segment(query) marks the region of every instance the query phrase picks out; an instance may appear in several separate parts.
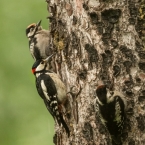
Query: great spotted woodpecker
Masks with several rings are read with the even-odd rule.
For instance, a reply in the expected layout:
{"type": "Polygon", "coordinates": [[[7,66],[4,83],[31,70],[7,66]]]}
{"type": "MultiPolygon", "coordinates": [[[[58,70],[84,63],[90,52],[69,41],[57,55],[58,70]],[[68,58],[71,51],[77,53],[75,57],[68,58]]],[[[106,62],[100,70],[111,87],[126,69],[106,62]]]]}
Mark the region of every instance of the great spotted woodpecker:
{"type": "Polygon", "coordinates": [[[43,100],[48,110],[53,117],[55,121],[59,124],[60,127],[61,123],[65,129],[69,137],[70,133],[70,132],[68,127],[63,117],[63,115],[60,109],[59,105],[61,105],[65,102],[67,98],[66,93],[66,88],[64,84],[61,80],[56,73],[49,71],[48,61],[50,60],[53,55],[52,55],[45,59],[38,60],[34,63],[32,67],[32,71],[36,78],[36,86],[38,93],[43,100]]]}
{"type": "Polygon", "coordinates": [[[52,54],[52,48],[51,50],[49,42],[50,40],[50,34],[48,30],[43,29],[41,25],[41,21],[40,20],[37,24],[35,23],[30,24],[26,29],[26,35],[29,41],[29,46],[30,52],[32,56],[35,60],[44,59],[48,57],[48,56],[52,54]]]}
{"type": "Polygon", "coordinates": [[[122,132],[124,127],[125,115],[126,102],[124,97],[121,92],[115,91],[110,93],[108,89],[107,90],[106,85],[101,85],[97,87],[96,92],[97,97],[96,98],[95,108],[97,108],[96,110],[99,114],[101,121],[105,127],[106,127],[110,134],[113,142],[117,143],[115,144],[120,144],[122,141],[122,132]]]}

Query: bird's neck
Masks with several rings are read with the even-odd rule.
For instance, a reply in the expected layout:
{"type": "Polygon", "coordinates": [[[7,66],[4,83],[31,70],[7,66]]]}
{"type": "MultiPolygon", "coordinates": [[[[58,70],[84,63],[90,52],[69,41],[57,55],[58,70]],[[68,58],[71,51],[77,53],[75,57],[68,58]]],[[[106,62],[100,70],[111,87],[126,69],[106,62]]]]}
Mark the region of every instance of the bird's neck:
{"type": "Polygon", "coordinates": [[[43,73],[35,73],[35,77],[37,78],[43,73]]]}
{"type": "Polygon", "coordinates": [[[35,74],[36,78],[37,77],[41,75],[42,74],[44,74],[48,72],[48,70],[44,69],[46,70],[36,71],[35,74]]]}

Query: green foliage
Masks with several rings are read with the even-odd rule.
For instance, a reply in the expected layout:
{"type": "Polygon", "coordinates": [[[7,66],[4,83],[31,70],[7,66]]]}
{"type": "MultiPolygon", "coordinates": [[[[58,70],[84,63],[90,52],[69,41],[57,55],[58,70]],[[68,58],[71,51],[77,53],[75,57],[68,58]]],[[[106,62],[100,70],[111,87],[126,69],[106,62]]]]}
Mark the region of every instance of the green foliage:
{"type": "Polygon", "coordinates": [[[46,18],[48,15],[45,0],[33,0],[25,1],[19,0],[11,1],[1,0],[0,3],[1,8],[0,9],[0,41],[0,83],[1,81],[0,90],[0,145],[41,145],[52,145],[53,136],[54,132],[53,123],[54,125],[53,119],[50,115],[46,109],[42,100],[37,93],[35,85],[35,80],[33,75],[31,72],[31,67],[34,62],[29,52],[28,45],[28,41],[25,34],[25,30],[28,25],[35,22],[42,20],[42,26],[46,29],[48,29],[48,21],[46,18]]]}

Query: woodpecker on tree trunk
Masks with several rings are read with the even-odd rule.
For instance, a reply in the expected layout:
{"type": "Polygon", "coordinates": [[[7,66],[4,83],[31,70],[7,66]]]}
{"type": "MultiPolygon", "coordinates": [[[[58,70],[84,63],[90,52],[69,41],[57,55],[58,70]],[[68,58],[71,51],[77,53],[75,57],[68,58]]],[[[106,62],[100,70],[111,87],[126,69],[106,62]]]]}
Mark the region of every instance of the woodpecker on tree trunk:
{"type": "Polygon", "coordinates": [[[125,115],[126,102],[122,93],[118,92],[119,91],[109,92],[109,91],[106,87],[106,85],[101,85],[97,87],[96,92],[97,97],[96,98],[96,102],[95,104],[96,112],[100,113],[99,114],[99,116],[103,125],[106,127],[110,134],[112,139],[112,142],[116,142],[114,143],[117,144],[121,145],[122,143],[122,132],[124,127],[125,115]]]}
{"type": "Polygon", "coordinates": [[[41,19],[37,24],[35,23],[30,24],[26,29],[26,35],[29,41],[29,46],[30,52],[32,56],[35,60],[44,59],[45,59],[52,54],[52,48],[51,50],[49,42],[50,36],[50,35],[49,31],[42,28],[41,23],[41,19]]]}
{"type": "Polygon", "coordinates": [[[38,93],[43,100],[48,110],[53,117],[55,121],[59,124],[60,127],[61,123],[65,129],[69,137],[70,133],[70,132],[68,127],[63,117],[63,115],[60,109],[62,107],[58,107],[61,105],[67,100],[66,89],[65,85],[64,84],[58,76],[57,74],[49,70],[49,61],[53,55],[52,55],[45,59],[42,59],[38,60],[33,64],[32,69],[32,71],[36,78],[36,86],[38,93]]]}

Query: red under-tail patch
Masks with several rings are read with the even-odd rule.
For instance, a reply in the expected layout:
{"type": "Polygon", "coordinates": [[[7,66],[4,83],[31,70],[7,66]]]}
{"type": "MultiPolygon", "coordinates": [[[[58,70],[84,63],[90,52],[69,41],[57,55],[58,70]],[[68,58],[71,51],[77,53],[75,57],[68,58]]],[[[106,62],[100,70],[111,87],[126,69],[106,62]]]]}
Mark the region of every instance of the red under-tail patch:
{"type": "Polygon", "coordinates": [[[36,69],[34,69],[36,68],[32,69],[32,73],[34,74],[36,69]]]}

